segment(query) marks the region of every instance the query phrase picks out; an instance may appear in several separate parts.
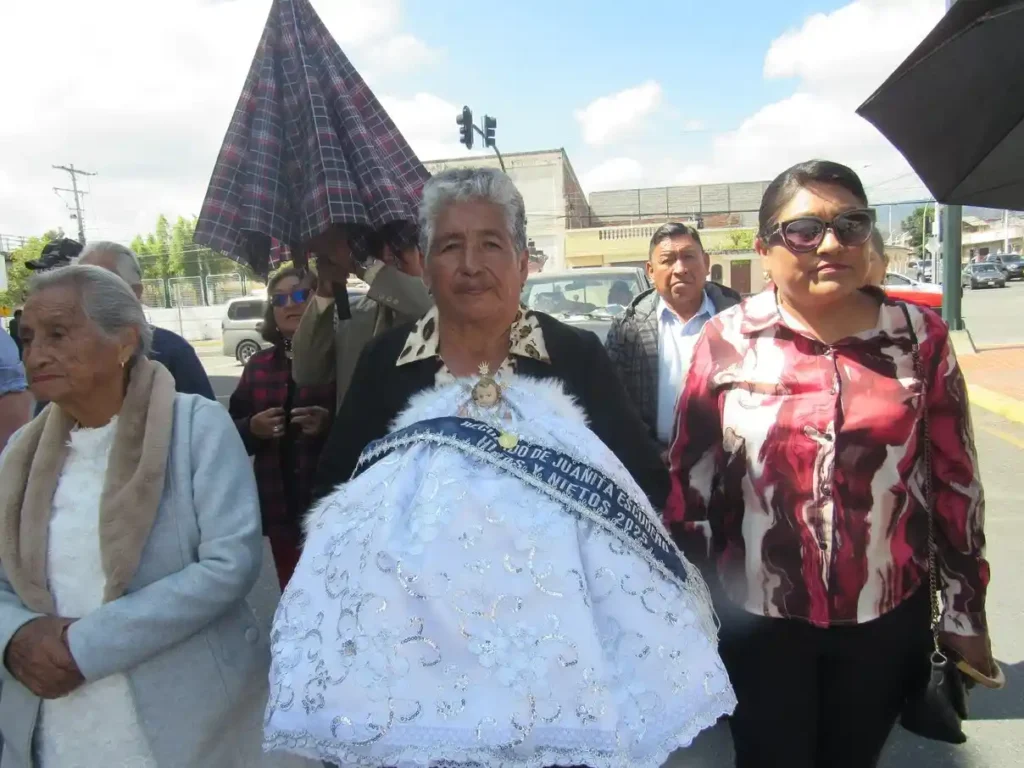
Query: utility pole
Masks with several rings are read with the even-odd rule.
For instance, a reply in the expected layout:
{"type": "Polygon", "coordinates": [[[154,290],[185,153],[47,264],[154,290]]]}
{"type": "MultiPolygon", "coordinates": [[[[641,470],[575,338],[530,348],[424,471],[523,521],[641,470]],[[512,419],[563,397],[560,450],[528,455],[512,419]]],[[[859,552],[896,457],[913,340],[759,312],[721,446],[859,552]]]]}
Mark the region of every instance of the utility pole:
{"type": "MultiPolygon", "coordinates": [[[[947,205],[943,221],[943,298],[942,307],[943,317],[951,331],[959,331],[964,329],[961,309],[962,287],[961,283],[962,233],[962,207],[958,205],[947,205]]],[[[957,0],[946,0],[947,13],[957,0]]]]}
{"type": "Polygon", "coordinates": [[[77,176],[94,176],[98,174],[77,169],[71,164],[68,166],[57,165],[51,166],[55,169],[64,171],[70,174],[72,181],[72,190],[54,188],[55,192],[63,191],[73,193],[75,204],[76,218],[78,223],[79,237],[79,242],[84,246],[86,242],[83,214],[83,209],[81,203],[81,196],[87,193],[78,189],[77,180],[77,176]]]}

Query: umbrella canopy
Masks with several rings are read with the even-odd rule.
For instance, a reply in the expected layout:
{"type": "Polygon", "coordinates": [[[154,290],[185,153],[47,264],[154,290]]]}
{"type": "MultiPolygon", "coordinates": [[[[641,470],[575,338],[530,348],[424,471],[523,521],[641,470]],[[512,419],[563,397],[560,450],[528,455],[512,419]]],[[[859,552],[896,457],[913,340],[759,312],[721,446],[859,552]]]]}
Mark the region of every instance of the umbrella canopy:
{"type": "Polygon", "coordinates": [[[275,0],[217,160],[194,234],[195,241],[224,253],[264,275],[276,265],[275,257],[288,252],[298,261],[304,254],[302,245],[334,224],[351,226],[354,251],[368,251],[373,237],[385,236],[408,240],[415,226],[418,198],[429,175],[363,79],[336,43],[307,0],[275,0]],[[271,249],[271,240],[287,247],[271,249]]]}
{"type": "Polygon", "coordinates": [[[1020,0],[961,0],[954,4],[937,26],[857,112],[873,124],[899,149],[937,200],[944,203],[1024,210],[1024,45],[1024,3],[1020,0]]]}

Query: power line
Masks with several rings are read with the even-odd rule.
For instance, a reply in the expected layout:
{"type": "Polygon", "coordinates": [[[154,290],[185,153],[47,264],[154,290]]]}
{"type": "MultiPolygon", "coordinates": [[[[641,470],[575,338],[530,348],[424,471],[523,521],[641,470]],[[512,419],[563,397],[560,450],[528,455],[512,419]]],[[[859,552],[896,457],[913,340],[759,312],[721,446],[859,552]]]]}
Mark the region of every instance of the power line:
{"type": "Polygon", "coordinates": [[[58,188],[54,188],[54,192],[64,191],[71,192],[74,196],[77,224],[78,222],[79,241],[84,247],[86,240],[85,236],[84,213],[81,203],[80,197],[87,193],[78,189],[77,177],[80,175],[85,177],[98,175],[96,173],[79,170],[75,168],[72,163],[68,166],[57,165],[51,166],[55,169],[66,171],[70,174],[72,181],[72,190],[62,190],[58,188]]]}

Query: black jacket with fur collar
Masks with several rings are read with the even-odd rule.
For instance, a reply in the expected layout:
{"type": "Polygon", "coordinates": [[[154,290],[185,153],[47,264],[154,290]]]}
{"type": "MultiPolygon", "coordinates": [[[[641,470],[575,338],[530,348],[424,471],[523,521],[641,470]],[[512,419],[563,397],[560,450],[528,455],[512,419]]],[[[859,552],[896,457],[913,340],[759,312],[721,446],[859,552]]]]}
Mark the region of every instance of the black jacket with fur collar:
{"type": "MultiPolygon", "coordinates": [[[[669,489],[668,472],[661,459],[659,445],[648,436],[648,431],[626,392],[597,336],[591,332],[569,326],[545,314],[536,312],[551,363],[523,357],[517,359],[517,373],[541,379],[558,379],[587,415],[592,430],[616,455],[650,499],[656,510],[663,508],[669,489]]],[[[407,405],[412,395],[433,386],[441,362],[436,358],[421,360],[397,367],[396,362],[414,325],[405,325],[379,336],[365,348],[361,355],[348,391],[321,456],[314,492],[316,498],[322,497],[351,477],[360,454],[367,444],[386,435],[392,422],[407,405]]]]}

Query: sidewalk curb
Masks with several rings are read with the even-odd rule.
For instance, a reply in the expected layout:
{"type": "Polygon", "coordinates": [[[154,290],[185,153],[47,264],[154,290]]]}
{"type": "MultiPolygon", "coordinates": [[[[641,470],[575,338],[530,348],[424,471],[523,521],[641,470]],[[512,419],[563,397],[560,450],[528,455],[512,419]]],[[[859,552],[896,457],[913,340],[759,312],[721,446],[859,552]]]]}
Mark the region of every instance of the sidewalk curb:
{"type": "Polygon", "coordinates": [[[995,413],[1009,420],[1019,423],[1024,425],[1024,402],[977,385],[972,384],[968,381],[967,385],[969,398],[972,404],[991,412],[995,413]]]}

